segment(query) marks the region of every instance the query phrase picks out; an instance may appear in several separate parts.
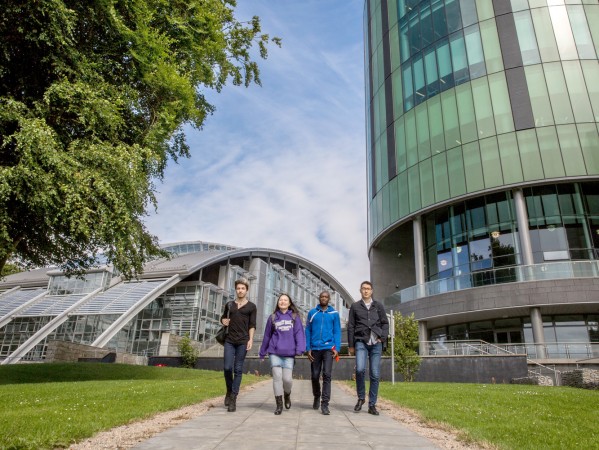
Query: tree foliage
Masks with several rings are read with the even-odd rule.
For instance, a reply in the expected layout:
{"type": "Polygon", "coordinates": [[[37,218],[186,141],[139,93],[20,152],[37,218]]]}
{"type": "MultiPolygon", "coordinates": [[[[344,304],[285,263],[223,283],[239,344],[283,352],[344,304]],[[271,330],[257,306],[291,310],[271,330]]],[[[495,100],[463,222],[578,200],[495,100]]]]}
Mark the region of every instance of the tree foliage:
{"type": "Polygon", "coordinates": [[[199,354],[198,350],[193,345],[188,333],[186,333],[181,339],[178,344],[178,349],[181,356],[182,367],[187,368],[194,368],[199,354]]]}
{"type": "Polygon", "coordinates": [[[267,58],[267,44],[272,41],[279,45],[279,40],[262,33],[259,17],[241,23],[235,16],[236,0],[35,0],[17,0],[4,3],[0,11],[0,270],[9,259],[25,266],[58,265],[72,273],[92,265],[99,251],[127,277],[137,275],[148,258],[162,254],[154,237],[148,233],[142,220],[149,208],[156,207],[155,183],[162,179],[167,161],[190,156],[182,128],[185,123],[199,129],[214,109],[202,93],[207,89],[221,90],[227,82],[240,85],[260,84],[259,71],[252,49],[262,58],[267,58]]]}
{"type": "Polygon", "coordinates": [[[418,323],[415,319],[413,314],[409,316],[403,316],[398,312],[394,314],[394,329],[395,333],[394,340],[394,351],[396,370],[403,376],[404,380],[409,382],[413,381],[416,374],[420,366],[421,360],[417,353],[418,345],[418,323]]]}

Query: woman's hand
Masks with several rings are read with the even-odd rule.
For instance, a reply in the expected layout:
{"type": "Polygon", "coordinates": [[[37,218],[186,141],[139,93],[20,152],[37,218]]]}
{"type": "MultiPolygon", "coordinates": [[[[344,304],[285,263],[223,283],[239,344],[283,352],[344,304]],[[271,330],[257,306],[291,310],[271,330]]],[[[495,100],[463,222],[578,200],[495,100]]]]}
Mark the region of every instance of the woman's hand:
{"type": "Polygon", "coordinates": [[[230,319],[228,318],[223,318],[221,321],[221,322],[224,326],[228,326],[230,322],[230,319]]]}

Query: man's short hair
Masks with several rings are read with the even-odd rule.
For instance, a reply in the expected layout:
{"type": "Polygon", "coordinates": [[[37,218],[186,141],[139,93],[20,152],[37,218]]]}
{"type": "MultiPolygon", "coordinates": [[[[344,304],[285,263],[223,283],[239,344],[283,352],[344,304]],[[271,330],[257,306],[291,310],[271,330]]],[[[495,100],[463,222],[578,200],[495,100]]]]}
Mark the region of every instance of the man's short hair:
{"type": "Polygon", "coordinates": [[[360,288],[362,288],[362,286],[366,284],[367,285],[371,287],[372,289],[373,287],[373,286],[371,282],[369,281],[364,281],[360,284],[360,288]]]}
{"type": "Polygon", "coordinates": [[[324,295],[328,296],[330,298],[331,296],[329,292],[330,291],[324,290],[321,293],[320,291],[319,298],[324,295]]]}
{"type": "Polygon", "coordinates": [[[249,283],[247,279],[245,278],[240,278],[235,281],[235,287],[236,289],[238,285],[241,284],[245,286],[248,291],[249,289],[249,283]]]}

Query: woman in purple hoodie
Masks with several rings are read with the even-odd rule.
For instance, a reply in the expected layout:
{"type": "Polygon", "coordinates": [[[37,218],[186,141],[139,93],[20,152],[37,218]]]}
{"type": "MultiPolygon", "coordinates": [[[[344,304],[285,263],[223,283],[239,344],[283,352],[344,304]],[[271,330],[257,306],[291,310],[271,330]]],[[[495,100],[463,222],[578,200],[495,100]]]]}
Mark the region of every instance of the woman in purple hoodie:
{"type": "Polygon", "coordinates": [[[276,405],[275,415],[281,415],[283,408],[283,394],[285,398],[285,408],[289,409],[291,405],[290,397],[292,385],[292,373],[295,361],[295,356],[303,354],[306,346],[303,325],[299,312],[288,294],[283,293],[278,297],[276,308],[267,321],[264,332],[264,336],[259,353],[261,361],[268,354],[272,369],[273,383],[276,405]]]}

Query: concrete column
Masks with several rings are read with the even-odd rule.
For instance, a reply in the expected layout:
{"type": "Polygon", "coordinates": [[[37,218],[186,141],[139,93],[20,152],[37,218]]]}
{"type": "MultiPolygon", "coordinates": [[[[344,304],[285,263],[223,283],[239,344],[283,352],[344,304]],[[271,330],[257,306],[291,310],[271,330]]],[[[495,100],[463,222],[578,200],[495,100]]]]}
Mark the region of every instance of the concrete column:
{"type": "Polygon", "coordinates": [[[424,285],[425,281],[424,258],[423,242],[421,222],[421,217],[418,216],[413,219],[413,229],[414,251],[415,278],[417,287],[419,285],[417,297],[419,298],[425,295],[424,285]]]}
{"type": "Polygon", "coordinates": [[[521,189],[514,189],[513,194],[516,214],[522,258],[523,265],[532,265],[534,260],[533,261],[532,248],[530,238],[528,223],[528,217],[525,200],[521,189]]]}
{"type": "Polygon", "coordinates": [[[428,355],[428,336],[427,321],[419,321],[418,324],[419,346],[419,355],[424,356],[428,355]]]}
{"type": "Polygon", "coordinates": [[[534,307],[530,309],[530,315],[534,342],[536,349],[538,359],[545,359],[546,357],[545,344],[543,326],[543,322],[541,312],[539,307],[534,307]]]}

